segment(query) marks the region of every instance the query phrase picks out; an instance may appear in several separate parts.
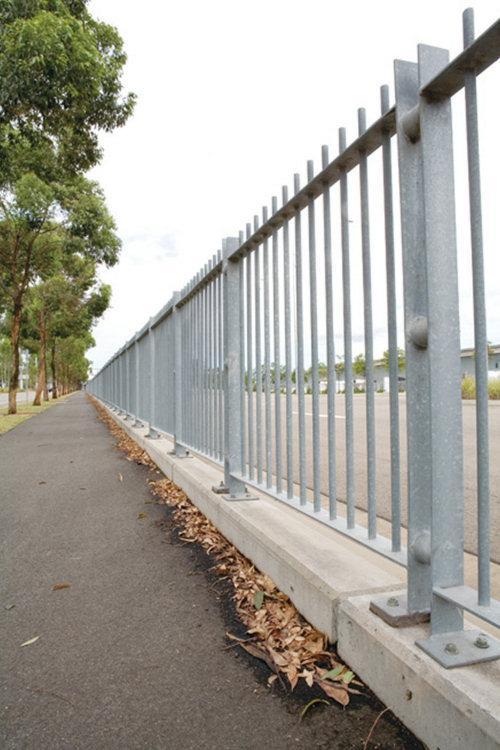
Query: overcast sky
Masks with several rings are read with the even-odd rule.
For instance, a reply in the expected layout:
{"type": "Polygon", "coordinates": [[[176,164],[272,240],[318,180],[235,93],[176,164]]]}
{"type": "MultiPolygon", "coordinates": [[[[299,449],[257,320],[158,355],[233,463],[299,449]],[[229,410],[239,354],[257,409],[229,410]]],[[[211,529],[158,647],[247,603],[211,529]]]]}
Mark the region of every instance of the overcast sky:
{"type": "MultiPolygon", "coordinates": [[[[102,184],[124,246],[119,264],[100,276],[113,287],[112,305],[94,331],[97,346],[89,352],[95,371],[219,249],[222,237],[237,234],[287,183],[291,188],[293,172],[300,172],[304,181],[307,159],[314,159],[319,170],[321,144],[329,144],[332,156],[337,153],[338,126],[348,127],[348,142],[356,138],[358,106],[366,106],[368,124],[379,116],[379,86],[387,82],[393,92],[393,59],[415,60],[417,42],[449,48],[453,57],[461,50],[463,0],[382,1],[288,0],[211,0],[163,0],[91,0],[90,9],[98,18],[118,26],[129,57],[123,84],[139,96],[135,114],[124,128],[102,138],[105,158],[92,175],[102,184]]],[[[498,140],[500,73],[498,64],[481,76],[479,88],[486,262],[489,305],[488,310],[489,338],[500,344],[500,286],[498,192],[498,140]]],[[[463,135],[461,94],[454,105],[458,124],[455,131],[459,256],[464,346],[471,343],[470,268],[463,135]]],[[[476,34],[487,28],[498,16],[499,5],[491,0],[476,0],[476,34]]],[[[383,257],[374,250],[374,300],[377,309],[384,310],[383,257]]],[[[378,172],[371,170],[374,234],[383,228],[377,204],[378,172]]],[[[375,332],[376,355],[386,348],[382,313],[375,332]]],[[[355,352],[362,350],[362,316],[354,315],[355,352]]],[[[352,213],[353,253],[359,254],[356,213],[352,213]]],[[[359,257],[353,274],[359,282],[359,257]]]]}

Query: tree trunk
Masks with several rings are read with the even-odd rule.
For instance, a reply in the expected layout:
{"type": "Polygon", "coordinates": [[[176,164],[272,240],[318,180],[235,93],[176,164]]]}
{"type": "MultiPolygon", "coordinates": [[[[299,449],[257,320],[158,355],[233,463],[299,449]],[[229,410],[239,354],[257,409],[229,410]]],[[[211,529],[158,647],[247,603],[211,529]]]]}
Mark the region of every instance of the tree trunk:
{"type": "Polygon", "coordinates": [[[12,364],[12,368],[9,386],[8,414],[17,414],[17,402],[16,395],[19,383],[20,361],[19,345],[20,337],[20,329],[22,310],[20,302],[16,301],[14,307],[11,334],[12,364]]]}
{"type": "Polygon", "coordinates": [[[58,396],[58,387],[56,373],[56,341],[57,340],[53,339],[51,347],[51,358],[52,380],[52,398],[57,400],[58,396]]]}
{"type": "Polygon", "coordinates": [[[44,315],[42,310],[39,319],[40,345],[40,349],[38,363],[38,376],[36,390],[33,405],[40,406],[41,404],[42,393],[45,393],[47,385],[46,384],[46,338],[47,340],[44,315]]]}

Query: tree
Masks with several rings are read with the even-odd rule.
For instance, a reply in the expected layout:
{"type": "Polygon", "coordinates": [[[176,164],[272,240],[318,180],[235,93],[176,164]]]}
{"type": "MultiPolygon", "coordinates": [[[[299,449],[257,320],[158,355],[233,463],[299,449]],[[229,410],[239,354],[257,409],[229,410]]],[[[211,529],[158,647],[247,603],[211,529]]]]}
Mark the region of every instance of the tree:
{"type": "Polygon", "coordinates": [[[337,355],[337,359],[340,360],[336,363],[335,368],[335,370],[337,377],[341,377],[344,375],[345,369],[345,364],[343,359],[337,355]]]}
{"type": "Polygon", "coordinates": [[[9,382],[11,367],[10,346],[9,339],[1,334],[0,336],[0,386],[3,388],[9,382]]]}
{"type": "Polygon", "coordinates": [[[57,361],[56,351],[61,340],[72,336],[84,338],[96,321],[108,307],[110,298],[110,286],[97,283],[96,276],[97,267],[94,260],[74,254],[67,255],[62,252],[58,270],[45,281],[41,281],[29,291],[25,328],[25,342],[28,348],[33,348],[33,341],[38,352],[39,358],[38,378],[34,404],[39,405],[47,380],[47,362],[50,354],[50,368],[52,376],[52,397],[57,399],[58,393],[57,361]]]}
{"type": "Polygon", "coordinates": [[[19,376],[19,339],[26,292],[34,284],[47,280],[54,271],[54,261],[62,250],[109,265],[116,263],[119,247],[113,221],[106,209],[102,192],[96,183],[86,179],[82,173],[99,162],[98,132],[123,125],[132,112],[135,99],[131,93],[121,98],[121,75],[126,58],[121,38],[113,27],[96,21],[87,10],[85,0],[15,0],[0,3],[0,283],[0,309],[10,325],[12,363],[9,390],[9,413],[16,413],[16,393],[19,376]]]}
{"type": "MultiPolygon", "coordinates": [[[[28,143],[37,150],[57,156],[49,164],[36,158],[37,174],[46,180],[46,167],[65,173],[80,173],[96,165],[102,155],[98,143],[98,130],[110,131],[126,122],[134,107],[135,95],[121,96],[121,76],[126,59],[121,38],[116,29],[93,18],[86,8],[86,0],[4,0],[0,6],[0,137],[7,173],[18,170],[20,156],[30,159],[24,145],[28,143]]],[[[32,167],[21,171],[34,171],[32,167]]]]}
{"type": "Polygon", "coordinates": [[[353,371],[356,376],[364,377],[366,372],[366,362],[364,354],[360,353],[354,358],[353,363],[353,371]]]}
{"type": "MultiPolygon", "coordinates": [[[[398,347],[397,352],[398,370],[403,370],[405,367],[405,351],[398,347]]],[[[384,367],[386,371],[389,371],[389,350],[385,350],[382,356],[382,362],[384,367]]]]}
{"type": "Polygon", "coordinates": [[[111,266],[117,261],[120,243],[115,233],[115,223],[106,208],[102,192],[96,183],[80,176],[74,177],[63,185],[43,183],[36,175],[29,173],[20,178],[11,191],[7,190],[0,191],[0,282],[6,294],[12,353],[12,366],[9,390],[9,413],[16,413],[16,393],[19,376],[19,347],[23,309],[28,288],[36,283],[44,282],[56,273],[64,256],[85,259],[111,266]]]}
{"type": "Polygon", "coordinates": [[[89,347],[94,346],[94,340],[88,331],[83,337],[71,336],[61,340],[57,354],[57,368],[60,375],[60,386],[62,395],[81,386],[81,384],[87,381],[89,373],[90,363],[85,354],[89,347]]]}

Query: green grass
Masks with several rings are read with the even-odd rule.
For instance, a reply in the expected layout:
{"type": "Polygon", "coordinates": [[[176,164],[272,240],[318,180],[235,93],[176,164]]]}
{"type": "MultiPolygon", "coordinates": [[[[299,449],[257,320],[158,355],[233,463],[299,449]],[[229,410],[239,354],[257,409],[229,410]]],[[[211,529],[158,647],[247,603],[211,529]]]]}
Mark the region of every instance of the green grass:
{"type": "Polygon", "coordinates": [[[475,381],[473,377],[467,376],[462,379],[461,387],[462,391],[462,399],[475,399],[476,395],[475,381]]]}
{"type": "MultiPolygon", "coordinates": [[[[474,377],[468,376],[462,380],[462,399],[476,399],[476,387],[474,377]]],[[[494,400],[500,400],[500,379],[496,379],[488,381],[488,391],[489,399],[494,400]]]]}
{"type": "Polygon", "coordinates": [[[0,435],[6,432],[35,415],[40,413],[55,405],[66,398],[66,395],[59,399],[42,402],[42,406],[34,406],[30,403],[26,403],[23,399],[23,394],[18,394],[18,401],[17,403],[18,413],[14,415],[8,415],[8,406],[4,406],[0,407],[0,435]]]}
{"type": "Polygon", "coordinates": [[[489,399],[500,400],[500,378],[495,380],[491,380],[488,385],[489,399]]]}

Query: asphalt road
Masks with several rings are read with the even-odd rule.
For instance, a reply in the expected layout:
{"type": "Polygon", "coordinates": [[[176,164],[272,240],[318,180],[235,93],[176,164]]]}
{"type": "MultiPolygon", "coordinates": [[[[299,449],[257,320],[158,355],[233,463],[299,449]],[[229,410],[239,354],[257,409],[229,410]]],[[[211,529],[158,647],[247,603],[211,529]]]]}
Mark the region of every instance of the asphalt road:
{"type": "MultiPolygon", "coordinates": [[[[475,412],[474,401],[463,401],[464,461],[465,513],[465,546],[467,551],[475,553],[477,532],[475,412]]],[[[377,515],[390,521],[391,474],[390,461],[390,419],[388,394],[376,394],[375,403],[377,515]]],[[[491,524],[492,559],[500,563],[500,401],[491,401],[489,417],[490,449],[491,524]]],[[[365,397],[357,393],[354,397],[354,437],[355,493],[357,507],[365,510],[367,506],[367,475],[365,397]]],[[[336,451],[338,500],[345,500],[346,494],[345,450],[345,397],[339,393],[336,397],[336,451]]],[[[323,503],[327,504],[328,484],[328,464],[327,395],[321,394],[320,399],[320,439],[321,491],[325,496],[323,503]]],[[[400,435],[402,516],[404,525],[407,520],[406,410],[406,401],[403,393],[399,398],[400,410],[400,435]]],[[[312,415],[312,396],[305,396],[306,425],[306,454],[307,484],[310,489],[313,485],[312,415]]],[[[298,399],[293,395],[294,467],[293,478],[295,483],[299,482],[298,411],[298,399]]],[[[282,450],[284,471],[286,467],[285,396],[282,396],[282,450]]],[[[262,396],[262,418],[263,430],[265,423],[265,400],[262,396]]],[[[274,394],[272,394],[271,407],[274,434],[274,394]]],[[[265,446],[262,454],[265,462],[265,446]]]]}
{"type": "MultiPolygon", "coordinates": [[[[25,403],[31,404],[35,394],[35,391],[27,391],[29,392],[23,391],[24,392],[19,391],[17,394],[17,401],[18,407],[25,403]]],[[[0,407],[8,405],[8,393],[0,393],[0,407]]]]}
{"type": "MultiPolygon", "coordinates": [[[[225,650],[225,622],[215,593],[197,568],[195,550],[171,543],[157,522],[164,518],[165,509],[145,502],[151,499],[147,486],[148,470],[126,460],[82,392],[76,394],[0,437],[2,575],[0,585],[0,628],[3,636],[0,652],[0,744],[3,750],[76,750],[143,749],[284,750],[293,747],[360,749],[381,707],[364,703],[350,710],[321,707],[300,724],[298,715],[301,705],[276,697],[235,649],[225,650]],[[70,588],[52,591],[53,584],[70,582],[70,588]]],[[[399,750],[417,746],[384,716],[377,728],[378,747],[399,750]]]]}

